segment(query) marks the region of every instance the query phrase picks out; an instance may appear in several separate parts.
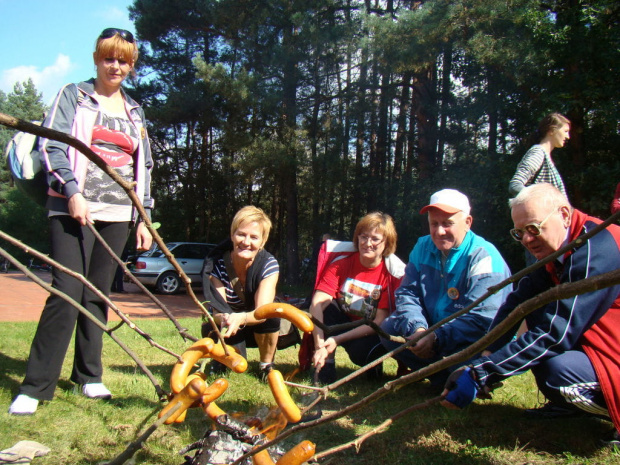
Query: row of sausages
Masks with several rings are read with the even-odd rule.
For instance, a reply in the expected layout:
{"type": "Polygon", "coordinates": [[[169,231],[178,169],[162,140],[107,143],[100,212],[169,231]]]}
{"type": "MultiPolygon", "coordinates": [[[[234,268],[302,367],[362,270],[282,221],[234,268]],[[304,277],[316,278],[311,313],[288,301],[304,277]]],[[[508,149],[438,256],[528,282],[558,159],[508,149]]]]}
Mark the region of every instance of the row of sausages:
{"type": "MultiPolygon", "coordinates": [[[[181,359],[173,367],[170,379],[170,387],[174,396],[158,415],[160,419],[174,408],[176,410],[163,422],[167,424],[184,422],[188,408],[201,407],[206,415],[214,421],[220,416],[227,414],[214,402],[228,389],[228,381],[222,378],[216,379],[211,385],[207,385],[205,372],[197,372],[190,375],[190,371],[201,358],[208,357],[221,363],[237,373],[244,373],[247,369],[247,360],[228,345],[228,355],[221,343],[216,343],[209,337],[197,341],[182,354],[181,359]]],[[[255,319],[285,318],[303,332],[311,333],[314,325],[306,313],[289,304],[281,303],[274,303],[261,306],[255,310],[255,319]]],[[[268,374],[268,383],[277,405],[288,422],[293,423],[299,422],[302,416],[300,410],[291,397],[288,388],[280,371],[273,369],[268,374]]],[[[274,463],[266,449],[252,455],[254,465],[300,465],[315,454],[315,444],[306,440],[296,445],[274,463]]]]}

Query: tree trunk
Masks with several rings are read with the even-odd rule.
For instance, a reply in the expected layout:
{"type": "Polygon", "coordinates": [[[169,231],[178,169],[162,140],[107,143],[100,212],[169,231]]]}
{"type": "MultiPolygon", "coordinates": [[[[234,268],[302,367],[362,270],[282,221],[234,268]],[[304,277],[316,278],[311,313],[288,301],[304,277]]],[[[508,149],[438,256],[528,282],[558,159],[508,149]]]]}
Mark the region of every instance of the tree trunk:
{"type": "Polygon", "coordinates": [[[294,137],[296,126],[297,108],[296,95],[298,83],[296,53],[294,27],[290,25],[284,28],[284,37],[283,41],[286,54],[283,77],[283,94],[284,142],[289,152],[289,158],[282,173],[284,192],[286,196],[286,270],[285,279],[288,284],[298,284],[300,276],[299,270],[298,237],[297,173],[297,167],[298,163],[294,137]]]}
{"type": "Polygon", "coordinates": [[[446,137],[447,133],[447,117],[449,109],[451,96],[452,49],[451,43],[445,46],[443,54],[442,76],[441,91],[441,104],[440,121],[437,158],[440,164],[443,164],[446,137]]]}
{"type": "Polygon", "coordinates": [[[418,74],[413,84],[415,93],[415,114],[418,131],[418,170],[420,179],[425,180],[429,179],[435,174],[436,170],[441,168],[437,162],[437,116],[435,111],[437,102],[436,95],[436,67],[434,64],[427,67],[424,72],[418,74]]]}

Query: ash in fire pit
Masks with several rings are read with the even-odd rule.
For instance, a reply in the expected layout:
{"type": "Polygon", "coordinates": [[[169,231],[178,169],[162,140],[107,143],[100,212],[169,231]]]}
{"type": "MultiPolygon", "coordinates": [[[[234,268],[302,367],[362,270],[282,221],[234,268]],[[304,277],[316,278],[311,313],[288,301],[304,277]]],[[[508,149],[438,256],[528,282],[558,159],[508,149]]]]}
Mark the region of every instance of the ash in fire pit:
{"type": "MultiPolygon", "coordinates": [[[[202,439],[186,447],[179,452],[180,456],[196,449],[193,457],[186,455],[184,465],[223,465],[231,463],[249,451],[255,446],[265,443],[269,439],[258,430],[256,426],[250,426],[227,415],[222,415],[217,418],[216,422],[218,429],[207,431],[202,439]]],[[[274,462],[285,453],[277,447],[269,448],[269,452],[274,462]]],[[[252,465],[252,458],[247,458],[241,463],[245,465],[252,465]]],[[[262,423],[253,417],[249,423],[262,423]]]]}

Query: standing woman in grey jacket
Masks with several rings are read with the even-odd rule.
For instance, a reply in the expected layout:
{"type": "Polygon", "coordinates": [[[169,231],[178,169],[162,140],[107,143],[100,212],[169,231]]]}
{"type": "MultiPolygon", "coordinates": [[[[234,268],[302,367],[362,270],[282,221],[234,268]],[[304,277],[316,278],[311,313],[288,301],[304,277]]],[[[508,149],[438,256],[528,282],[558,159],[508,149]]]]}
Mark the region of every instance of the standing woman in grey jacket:
{"type": "MultiPolygon", "coordinates": [[[[122,90],[121,84],[133,69],[138,56],[137,42],[129,31],[109,27],[98,36],[93,56],[96,69],[96,78],[62,87],[42,125],[73,135],[86,144],[122,177],[129,182],[135,181],[136,192],[149,215],[153,205],[150,195],[150,172],[153,165],[143,109],[122,90]]],[[[117,265],[96,239],[86,224],[91,223],[117,255],[121,253],[136,218],[136,212],[123,189],[85,156],[67,144],[42,138],[37,145],[46,170],[49,188],[47,204],[51,244],[51,257],[62,265],[81,274],[108,296],[117,265]]],[[[32,343],[24,380],[9,410],[12,415],[29,415],[35,412],[40,401],[52,400],[71,337],[75,330],[75,352],[71,379],[88,398],[110,399],[112,395],[102,382],[102,330],[62,298],[51,293],[46,302],[32,343]]],[[[103,324],[107,322],[107,304],[77,280],[54,268],[52,286],[76,300],[103,324]]],[[[135,227],[137,249],[148,249],[152,242],[151,234],[141,221],[135,227]]]]}
{"type": "Polygon", "coordinates": [[[543,118],[540,122],[537,131],[532,137],[532,146],[526,153],[520,162],[514,175],[509,184],[510,195],[514,197],[525,187],[532,184],[547,183],[554,185],[566,196],[565,186],[561,177],[551,158],[551,154],[554,149],[562,147],[570,137],[570,121],[564,116],[558,113],[551,113],[543,118]]]}

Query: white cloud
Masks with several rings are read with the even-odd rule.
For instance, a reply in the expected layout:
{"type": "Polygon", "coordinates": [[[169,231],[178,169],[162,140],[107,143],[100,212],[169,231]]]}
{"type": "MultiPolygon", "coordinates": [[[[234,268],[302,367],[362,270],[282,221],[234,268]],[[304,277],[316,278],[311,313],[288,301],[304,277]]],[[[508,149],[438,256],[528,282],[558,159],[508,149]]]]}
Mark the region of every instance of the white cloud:
{"type": "Polygon", "coordinates": [[[22,83],[31,78],[37,90],[42,93],[44,102],[49,103],[53,98],[61,87],[68,82],[67,77],[77,66],[71,62],[70,56],[59,54],[53,64],[42,69],[35,66],[24,65],[1,71],[0,79],[0,88],[6,93],[10,93],[17,82],[22,83]]]}
{"type": "Polygon", "coordinates": [[[129,19],[128,14],[128,10],[125,8],[122,9],[115,6],[110,6],[95,13],[96,17],[105,19],[105,22],[109,24],[108,28],[109,27],[116,27],[128,29],[133,31],[133,25],[129,19]]]}

